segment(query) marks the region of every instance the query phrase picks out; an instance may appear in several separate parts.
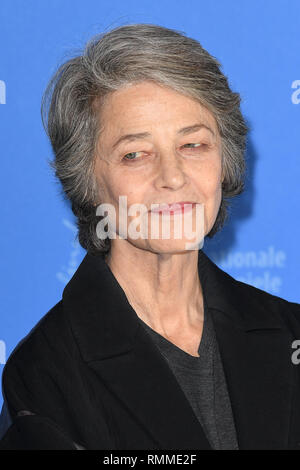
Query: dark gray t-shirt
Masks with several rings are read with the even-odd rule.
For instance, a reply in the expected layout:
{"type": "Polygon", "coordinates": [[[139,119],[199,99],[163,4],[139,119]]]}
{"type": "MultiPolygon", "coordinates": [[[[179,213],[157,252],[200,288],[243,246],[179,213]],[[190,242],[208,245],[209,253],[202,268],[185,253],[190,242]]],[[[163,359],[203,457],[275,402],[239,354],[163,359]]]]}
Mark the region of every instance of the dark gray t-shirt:
{"type": "Polygon", "coordinates": [[[201,424],[208,440],[212,448],[218,450],[237,450],[238,447],[230,400],[229,398],[218,346],[214,330],[213,320],[204,301],[204,322],[202,335],[198,350],[199,357],[192,356],[178,347],[147,325],[144,321],[139,318],[139,320],[148,332],[164,357],[167,361],[176,378],[183,390],[194,412],[201,424]]]}

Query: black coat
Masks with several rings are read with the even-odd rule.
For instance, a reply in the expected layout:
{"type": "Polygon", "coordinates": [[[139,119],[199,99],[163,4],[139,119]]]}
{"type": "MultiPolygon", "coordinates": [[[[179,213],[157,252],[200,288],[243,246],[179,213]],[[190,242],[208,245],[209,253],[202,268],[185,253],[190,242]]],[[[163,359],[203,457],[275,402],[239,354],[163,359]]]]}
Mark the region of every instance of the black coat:
{"type": "MultiPolygon", "coordinates": [[[[2,382],[4,402],[0,423],[2,430],[0,449],[74,449],[78,448],[115,450],[162,449],[210,449],[201,426],[170,368],[139,321],[123,290],[102,258],[87,254],[71,280],[64,289],[62,298],[15,348],[4,367],[2,382]],[[24,416],[24,411],[32,413],[24,416]]],[[[300,305],[280,298],[236,280],[218,268],[201,249],[199,255],[199,275],[209,311],[213,318],[233,412],[239,449],[300,449],[300,367],[291,360],[293,340],[300,339],[300,305]]]]}

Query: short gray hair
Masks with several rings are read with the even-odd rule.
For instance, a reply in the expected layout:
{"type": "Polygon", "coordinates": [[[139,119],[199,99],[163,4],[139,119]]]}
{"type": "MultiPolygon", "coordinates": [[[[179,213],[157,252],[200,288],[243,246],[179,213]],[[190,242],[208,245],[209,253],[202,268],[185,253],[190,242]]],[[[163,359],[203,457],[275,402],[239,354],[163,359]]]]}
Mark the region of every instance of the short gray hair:
{"type": "Polygon", "coordinates": [[[109,238],[102,240],[97,237],[96,226],[100,219],[96,214],[95,206],[98,202],[98,190],[94,170],[97,142],[101,127],[99,120],[99,110],[109,94],[125,85],[148,80],[164,85],[198,101],[214,115],[220,133],[222,145],[222,162],[224,174],[221,203],[214,225],[207,235],[210,239],[220,230],[228,216],[229,199],[244,191],[245,157],[246,138],[249,128],[240,110],[240,95],[230,89],[227,78],[222,72],[220,63],[202,47],[197,40],[187,37],[183,32],[152,24],[131,24],[118,27],[92,38],[85,47],[82,53],[60,65],[47,86],[42,101],[42,117],[44,126],[50,139],[55,158],[50,164],[61,184],[63,196],[71,202],[72,210],[77,219],[78,237],[81,246],[93,255],[110,251],[111,242],[109,238]]]}

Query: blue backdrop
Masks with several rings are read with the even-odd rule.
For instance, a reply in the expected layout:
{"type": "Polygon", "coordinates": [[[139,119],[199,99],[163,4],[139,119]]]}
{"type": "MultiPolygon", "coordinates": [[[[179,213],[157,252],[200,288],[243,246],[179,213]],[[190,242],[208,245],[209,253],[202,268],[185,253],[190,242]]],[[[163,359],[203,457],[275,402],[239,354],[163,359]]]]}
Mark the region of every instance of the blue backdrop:
{"type": "Polygon", "coordinates": [[[236,278],[291,301],[300,302],[298,268],[300,259],[298,246],[299,236],[300,157],[299,153],[300,91],[300,0],[215,0],[211,2],[200,0],[141,0],[0,0],[0,139],[1,161],[1,232],[0,371],[15,345],[60,298],[64,287],[81,261],[85,253],[76,242],[74,220],[69,208],[59,196],[59,188],[47,164],[47,159],[51,157],[51,148],[41,124],[40,105],[42,93],[57,64],[75,54],[92,35],[119,25],[138,22],[159,24],[180,30],[197,39],[212,54],[220,60],[233,89],[242,95],[242,109],[252,128],[247,151],[248,170],[245,193],[235,200],[227,226],[213,240],[204,242],[204,251],[223,269],[236,278]]]}

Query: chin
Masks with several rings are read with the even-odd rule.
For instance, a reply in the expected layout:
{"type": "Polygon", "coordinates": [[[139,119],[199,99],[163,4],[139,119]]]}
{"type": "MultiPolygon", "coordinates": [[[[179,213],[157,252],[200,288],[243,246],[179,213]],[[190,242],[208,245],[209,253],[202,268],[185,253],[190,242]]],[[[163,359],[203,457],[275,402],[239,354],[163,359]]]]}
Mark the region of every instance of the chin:
{"type": "Polygon", "coordinates": [[[163,240],[159,239],[157,240],[151,240],[144,249],[145,249],[158,254],[172,254],[187,253],[191,251],[196,251],[202,248],[203,244],[203,239],[197,242],[193,240],[184,239],[182,240],[163,240]]]}

